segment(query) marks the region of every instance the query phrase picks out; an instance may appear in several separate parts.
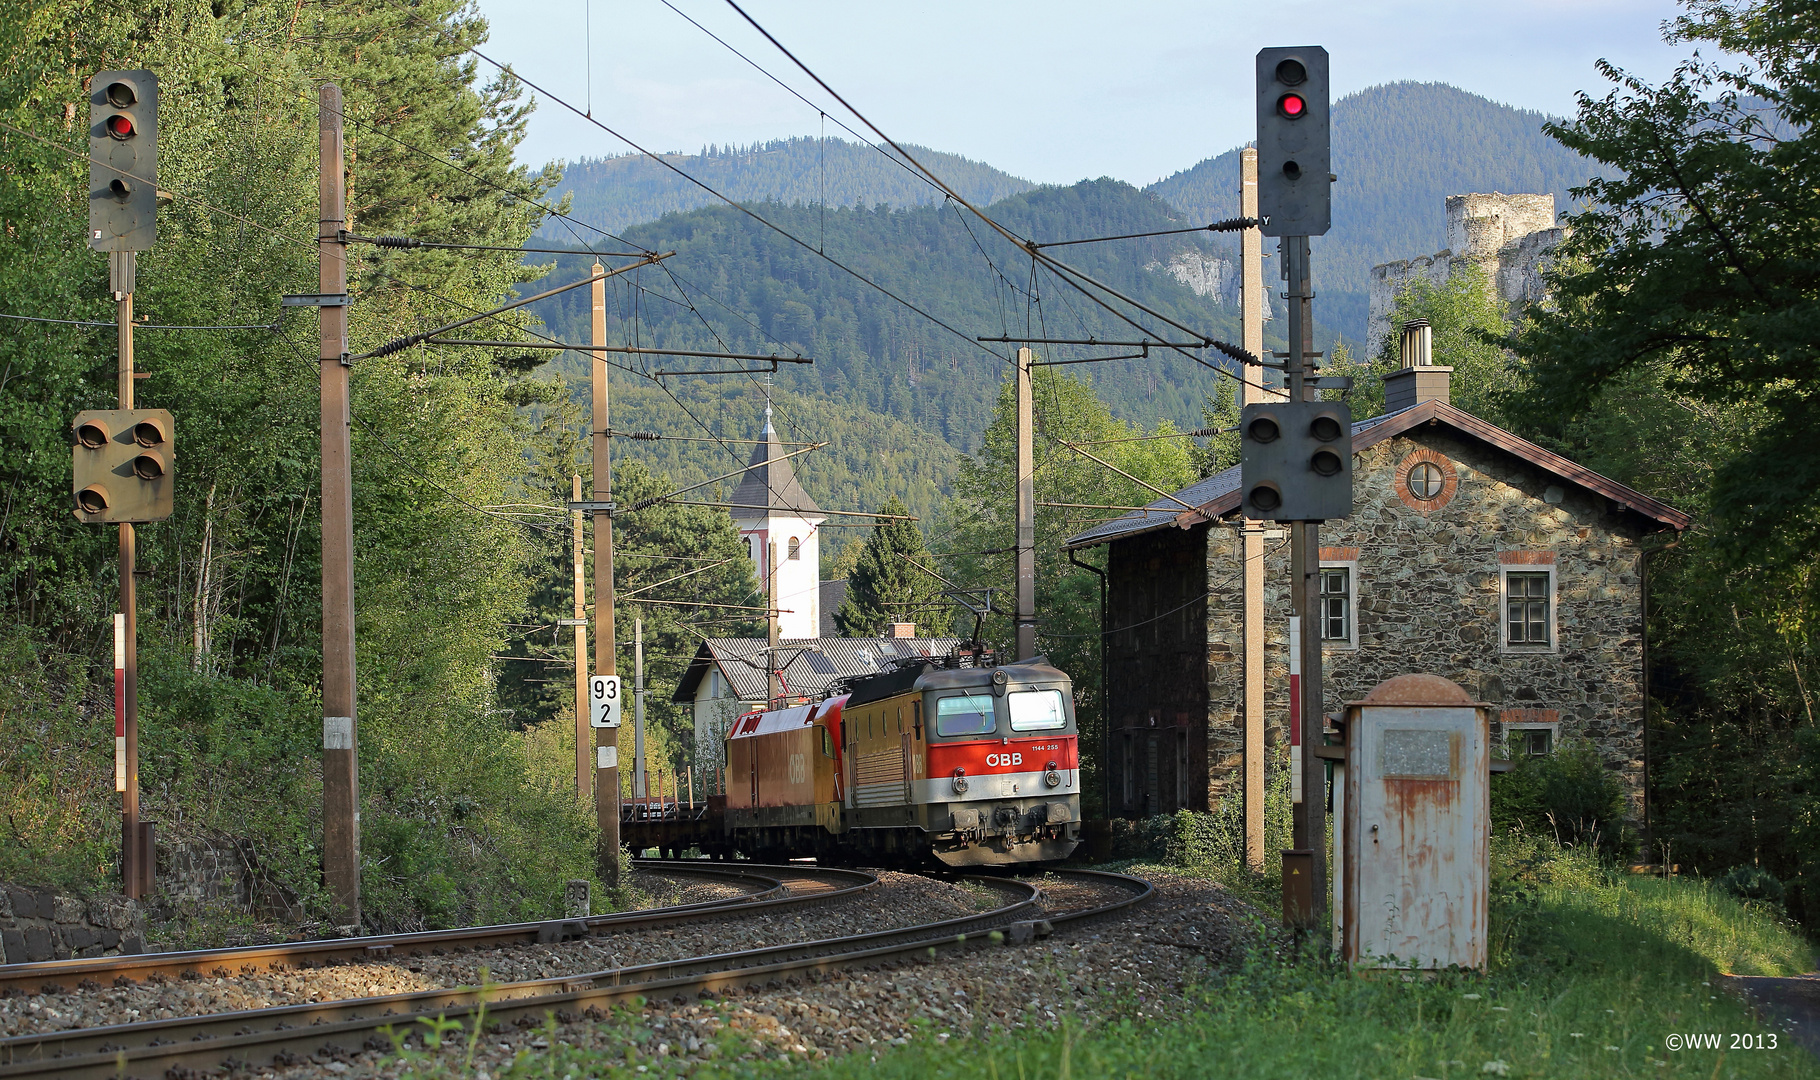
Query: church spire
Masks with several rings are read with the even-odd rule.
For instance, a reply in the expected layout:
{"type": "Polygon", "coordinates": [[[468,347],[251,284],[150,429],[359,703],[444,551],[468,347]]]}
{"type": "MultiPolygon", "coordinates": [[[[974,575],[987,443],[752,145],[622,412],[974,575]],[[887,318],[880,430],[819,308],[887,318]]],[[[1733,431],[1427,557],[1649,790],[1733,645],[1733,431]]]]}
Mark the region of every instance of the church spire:
{"type": "Polygon", "coordinates": [[[826,517],[797,479],[791,459],[783,457],[786,451],[775,430],[767,386],[767,400],[762,438],[752,453],[747,469],[731,500],[735,507],[731,512],[735,519],[784,514],[817,519],[826,517]]]}

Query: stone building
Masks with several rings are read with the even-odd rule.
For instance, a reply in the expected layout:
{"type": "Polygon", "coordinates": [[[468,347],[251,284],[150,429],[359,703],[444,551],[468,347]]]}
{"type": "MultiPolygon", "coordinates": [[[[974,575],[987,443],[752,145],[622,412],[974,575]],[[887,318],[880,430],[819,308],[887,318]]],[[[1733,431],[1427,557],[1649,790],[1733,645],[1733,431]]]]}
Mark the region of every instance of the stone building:
{"type": "Polygon", "coordinates": [[[1391,332],[1390,319],[1397,295],[1414,279],[1425,278],[1438,285],[1469,264],[1483,270],[1488,290],[1512,313],[1543,296],[1542,270],[1567,231],[1557,227],[1553,194],[1506,194],[1502,193],[1451,195],[1446,201],[1448,247],[1435,255],[1377,265],[1370,270],[1366,356],[1374,355],[1391,332]]]}
{"type": "MultiPolygon", "coordinates": [[[[1354,509],[1351,518],[1322,526],[1320,631],[1324,643],[1325,712],[1334,716],[1386,677],[1415,672],[1446,676],[1494,706],[1494,735],[1519,753],[1549,753],[1563,736],[1586,736],[1621,780],[1634,815],[1641,815],[1646,762],[1645,559],[1658,533],[1688,528],[1690,517],[1448,404],[1449,368],[1419,363],[1387,378],[1388,414],[1354,424],[1354,509]]],[[[1194,512],[1166,499],[1071,537],[1068,550],[1109,544],[1105,652],[1108,693],[1107,798],[1113,814],[1130,817],[1213,806],[1242,776],[1245,645],[1239,524],[1240,471],[1236,466],[1176,493],[1194,512]]],[[[1264,654],[1268,742],[1286,743],[1289,554],[1284,529],[1266,532],[1264,654]]]]}

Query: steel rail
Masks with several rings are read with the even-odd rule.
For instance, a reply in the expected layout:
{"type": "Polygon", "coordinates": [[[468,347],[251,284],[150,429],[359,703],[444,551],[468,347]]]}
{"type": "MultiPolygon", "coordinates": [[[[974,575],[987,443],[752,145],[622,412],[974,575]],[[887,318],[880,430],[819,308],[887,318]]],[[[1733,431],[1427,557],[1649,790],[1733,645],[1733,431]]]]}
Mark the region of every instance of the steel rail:
{"type": "Polygon", "coordinates": [[[757,887],[751,892],[725,899],[584,917],[420,932],[239,947],[62,960],[0,966],[0,991],[38,993],[53,985],[55,994],[89,979],[111,984],[121,978],[139,981],[156,976],[193,979],[204,976],[248,975],[263,971],[308,968],[426,953],[434,949],[496,947],[502,945],[569,940],[613,928],[627,928],[681,920],[758,905],[798,902],[775,875],[777,871],[795,872],[795,868],[743,863],[722,865],[635,860],[636,866],[653,872],[745,881],[757,887]]]}
{"type": "Polygon", "coordinates": [[[1041,893],[1027,882],[1000,878],[970,879],[1021,897],[990,911],[897,930],[642,965],[587,974],[476,988],[468,987],[18,1037],[0,1041],[0,1078],[26,1075],[91,1080],[128,1075],[158,1075],[180,1066],[187,1069],[300,1063],[310,1058],[326,1061],[365,1049],[388,1050],[393,1044],[380,1030],[398,1028],[438,1019],[503,1024],[553,1016],[562,1022],[601,1018],[616,1004],[671,997],[677,1001],[779,987],[856,965],[890,966],[923,962],[1000,939],[1020,944],[1048,934],[1055,925],[1111,915],[1150,898],[1155,888],[1141,879],[1099,872],[1068,870],[1054,873],[1086,876],[1125,887],[1128,895],[1110,903],[1033,920],[1015,921],[1039,902],[1041,893]],[[133,1047],[122,1041],[148,1037],[151,1042],[133,1047]]]}

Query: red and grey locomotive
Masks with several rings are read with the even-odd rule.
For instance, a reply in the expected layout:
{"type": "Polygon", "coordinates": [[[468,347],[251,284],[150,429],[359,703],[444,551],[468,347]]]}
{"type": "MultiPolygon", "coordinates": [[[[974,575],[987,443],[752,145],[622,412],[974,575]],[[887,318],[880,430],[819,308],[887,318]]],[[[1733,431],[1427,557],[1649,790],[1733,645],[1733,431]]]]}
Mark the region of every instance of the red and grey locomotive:
{"type": "Polygon", "coordinates": [[[723,826],[724,845],[750,857],[772,861],[793,857],[911,863],[934,859],[954,867],[1036,863],[1066,858],[1078,843],[1081,816],[1078,740],[1070,679],[1040,659],[1005,665],[978,664],[979,653],[907,662],[892,670],[848,682],[847,692],[816,703],[746,714],[735,722],[726,740],[727,788],[723,826]]]}

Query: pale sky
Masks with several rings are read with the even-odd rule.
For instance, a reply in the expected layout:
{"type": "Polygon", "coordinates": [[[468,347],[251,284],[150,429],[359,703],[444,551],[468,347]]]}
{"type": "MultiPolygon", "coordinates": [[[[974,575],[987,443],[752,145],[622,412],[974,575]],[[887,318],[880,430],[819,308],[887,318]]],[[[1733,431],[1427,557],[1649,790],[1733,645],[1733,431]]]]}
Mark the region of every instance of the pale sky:
{"type": "MultiPolygon", "coordinates": [[[[1063,183],[1109,175],[1141,186],[1251,139],[1254,52],[1268,45],[1322,44],[1330,51],[1334,97],[1393,80],[1441,81],[1507,104],[1558,114],[1572,112],[1576,90],[1606,92],[1593,64],[1600,57],[1659,81],[1689,49],[1662,43],[1658,26],[1681,9],[1667,0],[1541,0],[1494,5],[1425,0],[1323,0],[1239,4],[1228,0],[1086,3],[1079,0],[867,3],[863,0],[742,0],[746,10],[894,138],[976,158],[1033,181],[1063,183]]],[[[478,0],[493,29],[487,53],[584,109],[659,152],[821,133],[820,116],[656,0],[478,0]]],[[[520,157],[527,163],[622,153],[627,147],[552,102],[540,101],[520,157]]],[[[834,115],[836,105],[720,0],[669,1],[834,115]]]]}

